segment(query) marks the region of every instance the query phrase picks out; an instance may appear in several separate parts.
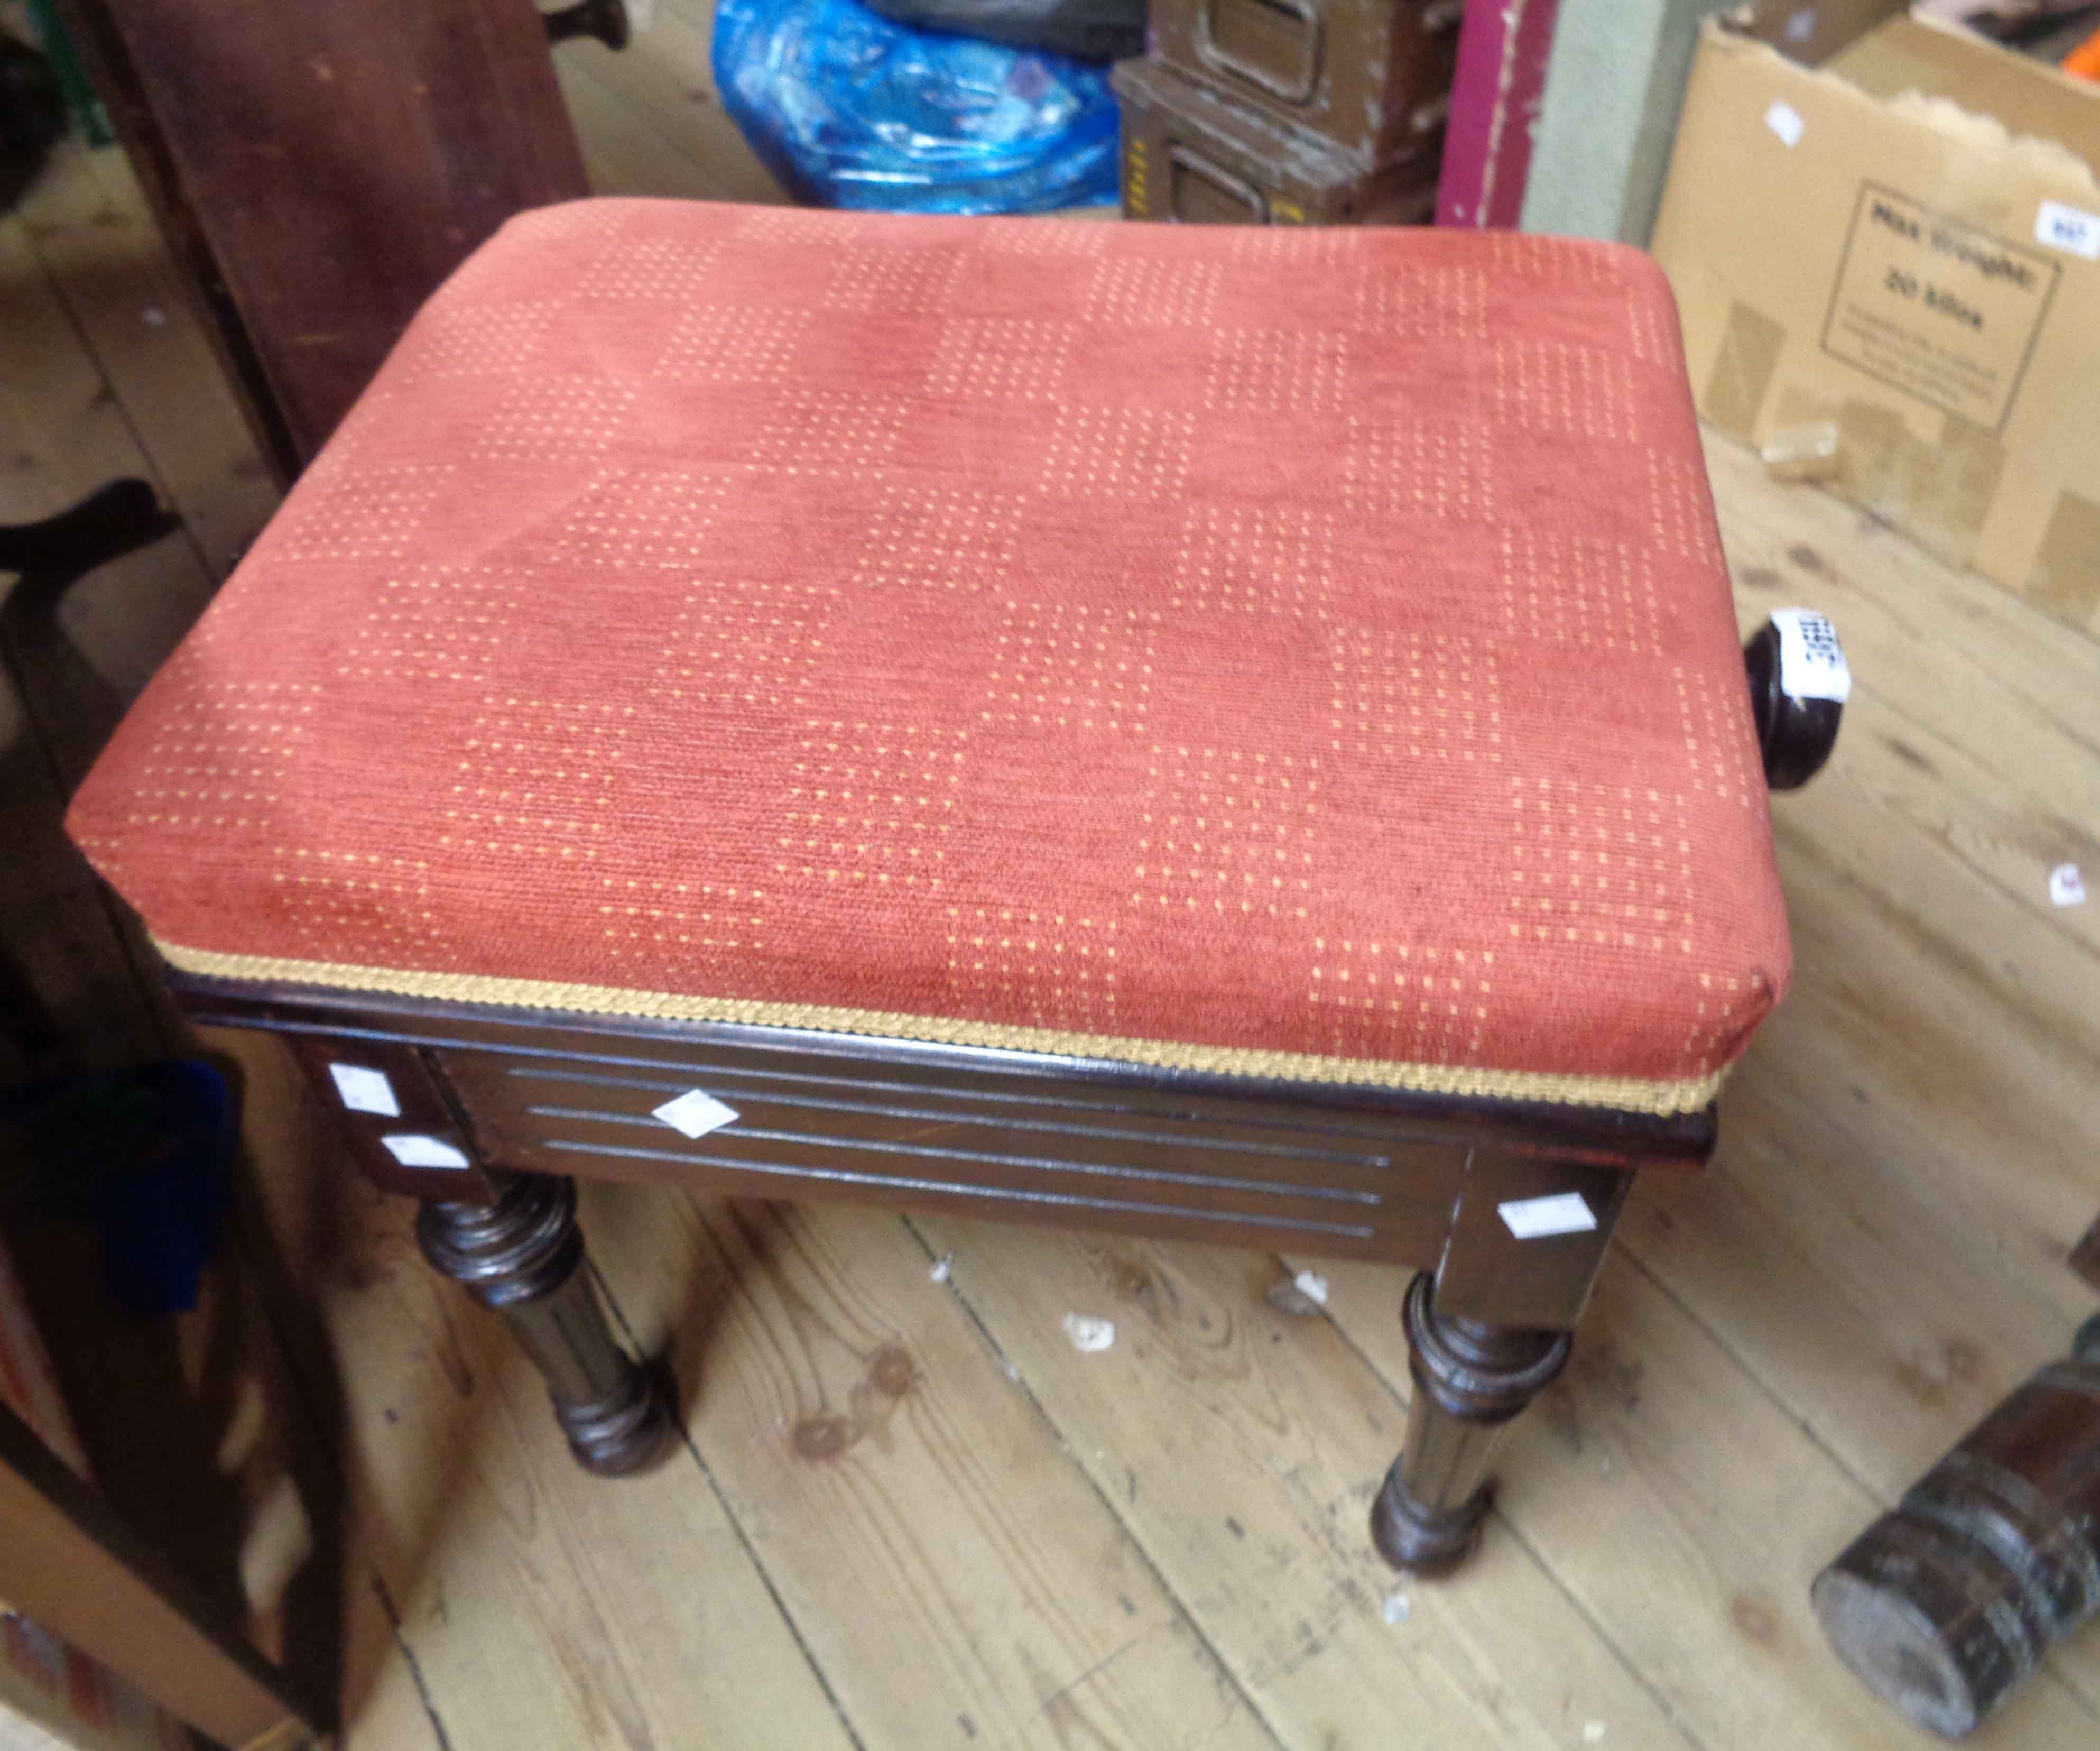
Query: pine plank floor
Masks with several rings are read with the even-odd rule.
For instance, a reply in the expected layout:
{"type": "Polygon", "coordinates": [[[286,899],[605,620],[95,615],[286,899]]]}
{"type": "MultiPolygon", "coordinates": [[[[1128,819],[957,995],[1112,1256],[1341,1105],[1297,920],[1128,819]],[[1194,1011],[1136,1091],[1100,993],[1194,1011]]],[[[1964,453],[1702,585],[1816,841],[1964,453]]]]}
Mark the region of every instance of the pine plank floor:
{"type": "MultiPolygon", "coordinates": [[[[1723,1147],[1708,1173],[1638,1189],[1568,1372],[1510,1439],[1502,1494],[1477,1563],[1445,1585],[1401,1584],[1370,1554],[1363,1523],[1410,1394],[1394,1271],[982,1225],[585,1188],[585,1217],[602,1287],[633,1343],[668,1351],[686,1397],[684,1448],[646,1479],[597,1483],[570,1466],[531,1372],[490,1320],[423,1271],[403,1207],[360,1187],[273,1041],[214,1037],[245,1074],[252,1200],[222,1272],[253,1272],[262,1298],[218,1293],[185,1326],[178,1357],[201,1355],[213,1320],[244,1333],[249,1386],[221,1395],[249,1533],[237,1565],[266,1643],[319,1527],[302,1522],[300,1439],[325,1446],[338,1490],[347,1746],[363,1751],[578,1748],[1173,1748],[1653,1747],[1701,1751],[1926,1744],[1863,1693],[1825,1651],[1806,1607],[1814,1571],[2090,1311],[2063,1255],[2100,1205],[2100,906],[2054,907],[2046,872],[2067,860],[2100,878],[2100,643],[1716,440],[1708,452],[1744,622],[1803,600],[1838,619],[1859,681],[1833,767],[1775,810],[1799,964],[1797,987],[1723,1097],[1723,1147]],[[1083,1356],[1061,1329],[1070,1311],[1113,1318],[1116,1344],[1083,1356]],[[1307,1265],[1330,1280],[1324,1310],[1270,1293],[1307,1265]]],[[[133,946],[51,836],[60,798],[109,710],[138,687],[268,514],[273,495],[117,154],[73,152],[0,228],[0,519],[46,515],[120,471],[153,479],[187,528],[84,584],[65,617],[86,673],[72,692],[0,679],[0,922],[64,1021],[112,1059],[156,1050],[170,1023],[138,984],[133,946]]],[[[779,198],[712,96],[703,0],[668,0],[629,55],[571,45],[561,73],[600,188],[707,198],[779,198]]],[[[1978,1744],[2055,1751],[2100,1744],[2100,1633],[2067,1647],[1978,1744]]]]}

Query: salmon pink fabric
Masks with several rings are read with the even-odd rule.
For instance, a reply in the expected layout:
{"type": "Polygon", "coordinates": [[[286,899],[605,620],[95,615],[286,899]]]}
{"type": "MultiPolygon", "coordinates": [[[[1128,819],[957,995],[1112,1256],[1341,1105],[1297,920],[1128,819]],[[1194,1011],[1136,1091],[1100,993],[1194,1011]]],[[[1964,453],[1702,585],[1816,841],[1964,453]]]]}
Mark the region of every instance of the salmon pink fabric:
{"type": "Polygon", "coordinates": [[[77,798],[72,830],[179,966],[488,1001],[819,1025],[1217,1069],[1674,1110],[1701,1103],[1786,983],[1789,944],[1733,614],[1668,290],[1648,261],[1620,247],[1508,235],[1395,229],[1266,230],[871,215],[601,200],[516,219],[437,294],[189,639],[151,684],[77,798]]]}

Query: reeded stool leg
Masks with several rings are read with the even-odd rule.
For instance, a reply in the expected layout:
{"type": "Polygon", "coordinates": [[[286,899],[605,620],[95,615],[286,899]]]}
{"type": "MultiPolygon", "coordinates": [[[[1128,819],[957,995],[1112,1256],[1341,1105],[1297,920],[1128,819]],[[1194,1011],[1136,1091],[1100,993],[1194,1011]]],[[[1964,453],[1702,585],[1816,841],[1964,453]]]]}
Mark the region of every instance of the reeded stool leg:
{"type": "Polygon", "coordinates": [[[574,1182],[567,1178],[490,1170],[497,1193],[492,1204],[426,1200],[416,1225],[421,1248],[432,1265],[501,1315],[547,1382],[554,1408],[578,1461],[593,1472],[619,1475],[642,1469],[664,1454],[673,1428],[669,1411],[651,1376],[615,1344],[588,1275],[580,1270],[585,1254],[574,1182]]]}
{"type": "Polygon", "coordinates": [[[1379,1550],[1396,1567],[1427,1576],[1449,1572],[1471,1554],[1491,1499],[1488,1469],[1502,1430],[1560,1371],[1570,1351],[1570,1335],[1564,1331],[1524,1330],[1436,1314],[1432,1274],[1424,1271],[1411,1281],[1402,1307],[1414,1391],[1402,1452],[1390,1470],[1372,1509],[1371,1531],[1379,1550]]]}

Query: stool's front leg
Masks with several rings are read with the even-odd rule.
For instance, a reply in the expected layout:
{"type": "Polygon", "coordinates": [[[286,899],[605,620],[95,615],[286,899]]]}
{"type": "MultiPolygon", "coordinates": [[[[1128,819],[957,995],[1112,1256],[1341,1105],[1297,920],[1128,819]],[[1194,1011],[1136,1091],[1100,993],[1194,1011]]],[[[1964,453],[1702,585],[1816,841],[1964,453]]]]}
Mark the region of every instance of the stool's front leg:
{"type": "Polygon", "coordinates": [[[1426,1576],[1449,1572],[1471,1554],[1491,1501],[1489,1468],[1502,1431],[1560,1372],[1632,1176],[1624,1169],[1481,1150],[1470,1160],[1440,1267],[1411,1280],[1402,1307],[1414,1389],[1404,1446],[1374,1502],[1370,1526],[1377,1548],[1396,1566],[1426,1576]]]}
{"type": "Polygon", "coordinates": [[[1410,1283],[1402,1309],[1414,1391],[1403,1450],[1391,1468],[1373,1507],[1372,1531],[1378,1549],[1395,1566],[1424,1576],[1449,1572],[1471,1554],[1489,1504],[1489,1466],[1502,1430],[1560,1372],[1568,1357],[1571,1342],[1568,1333],[1510,1328],[1436,1312],[1433,1274],[1424,1271],[1410,1283]]]}
{"type": "Polygon", "coordinates": [[[615,1344],[587,1271],[573,1179],[508,1170],[491,1164],[437,1063],[426,1050],[401,1042],[295,1037],[292,1043],[316,1086],[333,1107],[364,1175],[383,1189],[418,1199],[417,1238],[426,1259],[503,1318],[545,1377],[558,1418],[578,1461],[593,1472],[613,1475],[641,1470],[664,1451],[674,1424],[668,1404],[651,1375],[615,1344]]]}
{"type": "Polygon", "coordinates": [[[576,1219],[576,1192],[571,1178],[490,1170],[497,1192],[494,1203],[426,1201],[419,1214],[416,1229],[421,1249],[433,1266],[501,1315],[546,1380],[556,1415],[580,1465],[601,1475],[621,1475],[644,1468],[663,1453],[672,1428],[668,1410],[649,1374],[615,1344],[587,1272],[582,1234],[576,1219]]]}

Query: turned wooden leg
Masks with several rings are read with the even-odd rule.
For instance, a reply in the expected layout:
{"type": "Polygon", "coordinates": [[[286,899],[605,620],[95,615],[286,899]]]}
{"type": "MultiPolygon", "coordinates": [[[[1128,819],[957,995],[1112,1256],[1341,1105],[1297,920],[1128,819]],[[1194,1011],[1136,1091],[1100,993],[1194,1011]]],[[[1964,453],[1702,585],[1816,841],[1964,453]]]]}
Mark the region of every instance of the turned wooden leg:
{"type": "Polygon", "coordinates": [[[503,1317],[546,1380],[557,1414],[578,1461],[593,1472],[613,1475],[641,1470],[664,1451],[674,1421],[653,1378],[615,1343],[587,1272],[572,1179],[508,1170],[492,1165],[430,1054],[406,1042],[295,1037],[291,1043],[336,1116],[364,1174],[380,1187],[418,1198],[417,1239],[430,1262],[503,1317]]]}
{"type": "Polygon", "coordinates": [[[1403,1450],[1391,1468],[1373,1506],[1370,1527],[1377,1548],[1396,1567],[1424,1576],[1449,1572],[1470,1555],[1490,1501],[1489,1466],[1502,1430],[1560,1371],[1568,1357],[1571,1336],[1565,1331],[1514,1329],[1436,1311],[1434,1276],[1423,1271],[1409,1285],[1403,1307],[1414,1391],[1403,1450]]]}
{"type": "Polygon", "coordinates": [[[416,1229],[421,1249],[432,1265],[501,1315],[545,1378],[558,1417],[580,1464],[601,1475],[623,1475],[642,1469],[664,1453],[673,1427],[668,1408],[649,1374],[615,1344],[583,1262],[585,1248],[576,1217],[576,1187],[568,1178],[486,1169],[496,1196],[491,1203],[427,1200],[419,1212],[416,1229]]]}

